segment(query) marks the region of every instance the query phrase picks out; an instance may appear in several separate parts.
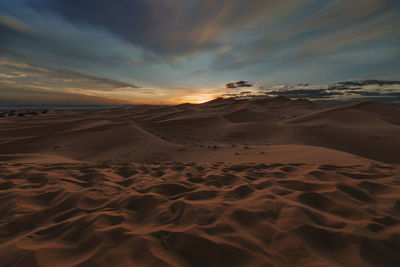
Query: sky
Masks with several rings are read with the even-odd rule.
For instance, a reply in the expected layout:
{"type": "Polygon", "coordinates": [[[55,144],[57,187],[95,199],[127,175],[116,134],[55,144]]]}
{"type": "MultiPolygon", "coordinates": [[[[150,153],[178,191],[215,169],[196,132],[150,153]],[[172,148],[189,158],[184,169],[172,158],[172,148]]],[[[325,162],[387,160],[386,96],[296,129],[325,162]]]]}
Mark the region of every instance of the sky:
{"type": "Polygon", "coordinates": [[[308,84],[319,85],[351,80],[377,79],[390,80],[400,80],[400,0],[185,0],[0,0],[0,104],[38,104],[42,103],[67,104],[104,104],[108,103],[157,104],[197,103],[206,101],[218,96],[243,89],[261,91],[284,85],[308,84]],[[243,80],[250,88],[226,86],[243,80]]]}

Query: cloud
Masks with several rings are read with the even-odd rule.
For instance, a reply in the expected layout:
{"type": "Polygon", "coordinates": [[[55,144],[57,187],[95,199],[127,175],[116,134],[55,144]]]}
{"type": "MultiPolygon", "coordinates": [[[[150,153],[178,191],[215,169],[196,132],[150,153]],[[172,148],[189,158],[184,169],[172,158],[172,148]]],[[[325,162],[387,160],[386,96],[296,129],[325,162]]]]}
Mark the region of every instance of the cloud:
{"type": "Polygon", "coordinates": [[[3,15],[0,15],[0,24],[1,24],[6,27],[15,31],[21,32],[24,33],[30,33],[34,32],[32,28],[20,21],[12,17],[3,15]]]}
{"type": "MultiPolygon", "coordinates": [[[[127,91],[126,98],[131,99],[132,84],[141,84],[143,93],[167,97],[172,87],[216,88],[233,77],[246,77],[251,80],[268,80],[272,83],[291,82],[330,82],[352,78],[381,77],[392,74],[394,69],[398,69],[399,56],[400,2],[396,0],[328,0],[287,0],[283,1],[269,0],[190,0],[95,0],[14,0],[0,2],[0,56],[17,58],[19,62],[34,66],[41,66],[53,70],[62,69],[64,73],[49,72],[49,80],[45,82],[45,74],[29,73],[30,80],[35,75],[40,76],[34,82],[50,87],[68,90],[68,84],[75,90],[88,94],[103,94],[124,97],[122,91],[127,91]],[[117,81],[124,81],[130,86],[125,86],[117,81]],[[98,79],[103,76],[109,78],[104,81],[98,79]],[[85,73],[84,77],[78,77],[80,73],[85,73]]],[[[9,85],[19,79],[11,71],[0,74],[9,85]]],[[[227,87],[233,89],[239,86],[233,83],[227,87]]],[[[24,83],[30,86],[38,86],[31,83],[24,83]]]]}
{"type": "Polygon", "coordinates": [[[75,24],[85,24],[103,28],[131,43],[144,48],[151,54],[162,57],[170,56],[189,55],[203,51],[214,50],[219,53],[226,45],[221,42],[239,34],[260,26],[264,23],[279,20],[281,16],[287,16],[302,4],[302,0],[288,0],[284,3],[279,3],[275,1],[255,0],[250,5],[243,1],[237,0],[223,0],[219,1],[209,0],[195,0],[191,1],[171,0],[120,0],[116,1],[98,0],[94,4],[92,0],[71,1],[67,0],[28,0],[31,6],[42,13],[55,13],[61,15],[75,24]]]}
{"type": "MultiPolygon", "coordinates": [[[[280,69],[286,66],[310,62],[326,58],[334,60],[338,56],[351,54],[355,51],[360,52],[373,48],[380,50],[386,49],[388,54],[392,49],[398,48],[398,40],[400,24],[399,14],[400,8],[400,2],[392,0],[372,0],[362,1],[350,0],[348,1],[309,1],[309,6],[305,0],[298,10],[292,14],[292,21],[288,17],[282,16],[280,21],[273,27],[265,27],[264,31],[259,31],[259,35],[254,34],[253,38],[232,48],[235,53],[218,57],[214,62],[213,69],[223,71],[235,71],[245,69],[255,65],[271,64],[280,69]],[[386,45],[380,49],[377,47],[386,45]]],[[[353,62],[350,58],[341,58],[342,62],[353,62]]]]}
{"type": "Polygon", "coordinates": [[[353,25],[362,21],[369,20],[374,16],[380,14],[384,11],[388,11],[392,8],[400,7],[397,0],[371,0],[357,1],[353,0],[347,1],[341,1],[337,0],[335,1],[331,1],[312,15],[302,23],[295,28],[308,30],[322,28],[334,28],[338,29],[346,26],[353,25]]]}
{"type": "Polygon", "coordinates": [[[251,82],[241,80],[241,81],[229,83],[225,84],[224,88],[229,89],[234,89],[243,87],[250,88],[248,87],[253,87],[253,83],[252,85],[251,82]]]}
{"type": "Polygon", "coordinates": [[[20,78],[19,81],[32,82],[38,82],[47,83],[55,87],[61,88],[65,86],[75,86],[80,85],[80,86],[101,91],[125,90],[130,89],[135,89],[140,88],[133,84],[118,81],[111,79],[97,77],[69,71],[65,71],[41,67],[5,58],[0,58],[0,69],[9,73],[1,73],[4,78],[20,78]]]}
{"type": "Polygon", "coordinates": [[[18,88],[14,87],[8,88],[2,85],[2,89],[0,92],[0,104],[6,105],[25,104],[41,104],[78,105],[99,105],[122,104],[131,104],[130,101],[123,100],[103,97],[62,92],[49,92],[42,90],[37,90],[30,88],[29,89],[23,88],[18,88]]]}
{"type": "Polygon", "coordinates": [[[32,97],[37,98],[43,97],[43,101],[48,101],[45,99],[58,99],[57,102],[61,102],[61,97],[65,95],[65,100],[68,102],[74,99],[81,103],[78,98],[79,94],[86,102],[91,99],[96,102],[102,101],[115,102],[127,102],[127,100],[113,98],[112,95],[121,92],[131,92],[137,90],[142,90],[136,85],[105,78],[101,78],[74,72],[53,69],[32,65],[7,58],[0,58],[0,82],[2,103],[6,99],[16,101],[42,101],[38,99],[31,99],[27,96],[31,95],[32,97]],[[53,94],[54,98],[49,97],[53,94]]]}
{"type": "Polygon", "coordinates": [[[400,81],[369,80],[363,80],[361,81],[348,81],[322,86],[311,88],[302,84],[294,87],[288,87],[284,90],[266,90],[266,95],[271,96],[283,96],[296,99],[301,98],[322,102],[342,102],[358,100],[370,100],[387,104],[399,102],[400,90],[400,81]]]}

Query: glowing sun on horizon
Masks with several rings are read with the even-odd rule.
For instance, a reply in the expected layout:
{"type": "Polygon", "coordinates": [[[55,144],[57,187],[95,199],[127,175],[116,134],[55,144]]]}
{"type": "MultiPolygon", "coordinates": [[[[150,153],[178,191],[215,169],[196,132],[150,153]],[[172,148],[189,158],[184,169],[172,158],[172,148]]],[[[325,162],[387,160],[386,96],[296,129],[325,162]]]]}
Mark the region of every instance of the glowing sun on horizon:
{"type": "Polygon", "coordinates": [[[200,104],[203,103],[210,101],[216,98],[217,96],[213,94],[202,94],[198,95],[191,95],[185,96],[179,99],[179,102],[184,103],[200,104]]]}

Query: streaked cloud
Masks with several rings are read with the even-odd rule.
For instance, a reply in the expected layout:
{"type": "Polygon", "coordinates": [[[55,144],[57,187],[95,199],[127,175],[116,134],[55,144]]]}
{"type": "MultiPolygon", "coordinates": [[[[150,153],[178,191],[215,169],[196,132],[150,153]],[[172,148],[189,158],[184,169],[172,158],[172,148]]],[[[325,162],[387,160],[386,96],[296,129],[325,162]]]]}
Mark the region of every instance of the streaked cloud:
{"type": "Polygon", "coordinates": [[[0,24],[13,30],[18,31],[24,33],[30,33],[34,31],[29,27],[29,26],[18,20],[12,17],[7,16],[3,15],[0,15],[0,24]]]}
{"type": "MultiPolygon", "coordinates": [[[[66,97],[67,102],[75,96],[82,95],[84,100],[92,99],[97,101],[104,101],[108,103],[113,103],[130,102],[119,99],[109,98],[107,93],[138,90],[140,88],[133,84],[113,80],[104,78],[100,78],[77,73],[52,69],[31,65],[25,63],[12,60],[5,58],[0,58],[0,87],[2,92],[1,97],[7,95],[6,99],[16,99],[23,94],[25,101],[28,100],[38,102],[42,101],[46,102],[46,99],[54,99],[49,95],[53,94],[56,98],[61,96],[66,97]]],[[[1,102],[6,102],[3,98],[1,102]]]]}
{"type": "MultiPolygon", "coordinates": [[[[328,83],[340,80],[390,77],[399,78],[400,60],[400,2],[396,0],[288,0],[284,1],[266,0],[193,0],[189,1],[179,0],[82,0],[78,1],[62,0],[14,0],[0,2],[0,58],[11,61],[0,72],[1,85],[42,86],[64,92],[140,102],[165,102],[170,103],[190,98],[190,94],[205,98],[218,92],[223,94],[224,90],[220,85],[238,78],[270,84],[292,83],[328,83]]],[[[232,83],[231,88],[239,87],[232,83]]]]}

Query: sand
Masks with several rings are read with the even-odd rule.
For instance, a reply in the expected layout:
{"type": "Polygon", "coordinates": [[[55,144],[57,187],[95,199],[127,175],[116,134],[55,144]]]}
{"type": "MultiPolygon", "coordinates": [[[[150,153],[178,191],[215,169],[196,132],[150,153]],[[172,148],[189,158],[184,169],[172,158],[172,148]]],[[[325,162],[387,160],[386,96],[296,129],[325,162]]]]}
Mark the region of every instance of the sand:
{"type": "Polygon", "coordinates": [[[315,105],[310,101],[279,98],[251,101],[215,100],[201,105],[157,106],[142,106],[134,108],[95,110],[55,110],[34,116],[0,118],[0,266],[400,266],[400,106],[385,106],[363,101],[340,106],[315,105]]]}

